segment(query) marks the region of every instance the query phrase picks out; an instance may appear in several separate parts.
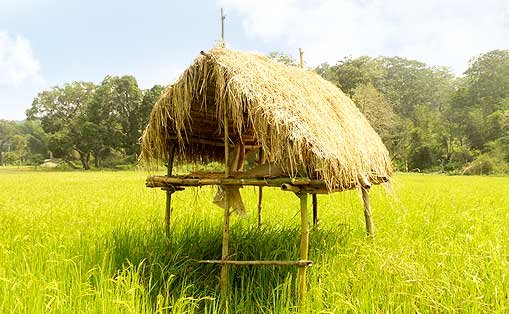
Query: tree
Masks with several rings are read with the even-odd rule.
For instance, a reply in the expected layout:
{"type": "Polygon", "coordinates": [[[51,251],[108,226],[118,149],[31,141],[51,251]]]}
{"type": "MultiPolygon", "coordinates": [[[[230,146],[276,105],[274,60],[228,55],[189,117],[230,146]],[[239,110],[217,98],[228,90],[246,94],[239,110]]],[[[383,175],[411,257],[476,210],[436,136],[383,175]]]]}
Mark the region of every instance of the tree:
{"type": "Polygon", "coordinates": [[[28,161],[32,164],[37,164],[39,163],[48,156],[48,135],[44,131],[39,121],[24,121],[18,125],[19,132],[26,136],[27,142],[27,151],[28,149],[27,157],[28,161]]]}
{"type": "MultiPolygon", "coordinates": [[[[384,57],[374,58],[363,56],[355,59],[347,57],[333,66],[324,63],[315,70],[320,74],[333,82],[347,94],[351,96],[368,118],[370,122],[379,133],[397,163],[406,170],[409,160],[413,154],[419,151],[415,145],[427,145],[419,154],[447,160],[452,146],[452,137],[448,135],[448,131],[453,129],[447,127],[447,112],[450,100],[455,88],[454,77],[447,68],[431,67],[422,62],[396,57],[390,58],[384,57]],[[362,110],[367,105],[370,110],[362,110]]],[[[419,168],[436,164],[436,162],[419,162],[419,168]]]]}
{"type": "Polygon", "coordinates": [[[293,66],[297,66],[297,63],[293,57],[287,54],[282,53],[278,52],[270,52],[268,56],[271,59],[275,61],[286,65],[293,66]]]}
{"type": "Polygon", "coordinates": [[[27,136],[23,134],[17,133],[12,138],[12,147],[11,151],[7,155],[7,163],[12,164],[16,164],[19,166],[23,166],[26,162],[29,153],[28,148],[28,140],[27,136]]]}
{"type": "Polygon", "coordinates": [[[389,58],[381,57],[376,60],[382,67],[384,72],[383,79],[373,84],[395,105],[395,111],[405,118],[409,118],[415,121],[414,108],[418,105],[424,105],[430,110],[443,112],[447,104],[453,91],[453,76],[448,69],[437,67],[430,67],[421,62],[398,57],[389,58]]]}
{"type": "Polygon", "coordinates": [[[93,149],[93,153],[97,164],[100,165],[100,161],[109,150],[113,149],[121,151],[133,160],[139,149],[138,140],[144,127],[145,117],[140,117],[148,110],[142,106],[142,92],[139,88],[135,78],[131,76],[107,76],[97,89],[93,98],[88,115],[88,119],[94,124],[90,131],[95,130],[96,136],[93,149]]]}
{"type": "Polygon", "coordinates": [[[367,118],[371,125],[380,136],[385,144],[389,147],[393,142],[395,127],[398,122],[397,116],[394,111],[393,106],[382,93],[377,90],[371,83],[358,86],[353,90],[352,99],[359,109],[367,118]]]}
{"type": "Polygon", "coordinates": [[[143,90],[143,98],[139,112],[138,116],[140,120],[139,123],[142,129],[147,125],[150,115],[155,104],[161,95],[164,90],[164,87],[160,85],[154,85],[151,89],[143,90]]]}
{"type": "Polygon", "coordinates": [[[16,131],[16,125],[14,121],[2,120],[0,120],[0,166],[4,165],[4,163],[3,154],[8,145],[10,145],[13,139],[17,132],[16,131]]]}
{"type": "Polygon", "coordinates": [[[370,84],[378,88],[383,80],[384,74],[384,70],[379,62],[375,59],[366,56],[362,56],[355,59],[348,57],[345,58],[334,66],[330,68],[330,72],[334,73],[332,81],[345,93],[351,96],[356,88],[361,85],[365,85],[370,84]]]}
{"type": "Polygon", "coordinates": [[[48,135],[48,147],[57,156],[71,163],[73,150],[79,155],[79,159],[84,169],[86,170],[90,169],[90,159],[91,151],[96,134],[90,130],[91,125],[87,118],[87,113],[88,107],[95,89],[94,83],[80,82],[75,82],[61,87],[55,87],[48,91],[41,92],[34,100],[31,108],[27,110],[27,116],[29,120],[39,120],[43,129],[48,135]]]}
{"type": "Polygon", "coordinates": [[[463,79],[451,99],[449,115],[454,123],[458,125],[459,133],[458,137],[464,138],[470,147],[485,153],[492,150],[493,145],[487,145],[505,136],[505,118],[509,113],[509,50],[495,50],[476,57],[472,59],[463,79]]]}
{"type": "Polygon", "coordinates": [[[337,84],[336,80],[335,79],[336,76],[334,71],[334,67],[331,66],[327,63],[322,63],[317,67],[315,68],[315,72],[316,72],[325,79],[336,84],[337,84]]]}
{"type": "Polygon", "coordinates": [[[482,108],[484,116],[487,116],[495,111],[500,110],[504,100],[509,97],[509,50],[494,50],[487,53],[479,55],[470,61],[470,66],[464,74],[467,79],[470,99],[469,100],[471,106],[478,105],[482,108]]]}

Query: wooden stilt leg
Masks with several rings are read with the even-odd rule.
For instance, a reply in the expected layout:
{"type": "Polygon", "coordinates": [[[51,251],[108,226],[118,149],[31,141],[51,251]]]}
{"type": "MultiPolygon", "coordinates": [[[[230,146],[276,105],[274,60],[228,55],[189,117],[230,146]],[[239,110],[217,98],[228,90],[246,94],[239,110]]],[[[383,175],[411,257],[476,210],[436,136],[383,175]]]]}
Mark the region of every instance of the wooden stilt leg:
{"type": "Polygon", "coordinates": [[[260,230],[262,223],[262,201],[263,191],[263,187],[260,186],[258,192],[258,204],[257,211],[258,217],[257,215],[258,221],[258,227],[260,230]]]}
{"type": "MultiPolygon", "coordinates": [[[[229,257],[229,233],[230,225],[229,227],[230,215],[230,196],[229,198],[230,191],[228,188],[223,186],[225,194],[224,221],[223,225],[222,240],[222,255],[221,259],[226,261],[229,257]]],[[[229,158],[229,148],[230,144],[229,137],[228,114],[226,104],[223,109],[224,109],[224,134],[225,156],[225,178],[228,178],[230,175],[230,168],[231,166],[229,158]]],[[[229,264],[222,264],[221,268],[220,281],[220,293],[223,300],[226,300],[228,288],[228,282],[229,264]]]]}
{"type": "Polygon", "coordinates": [[[171,200],[172,192],[170,191],[166,191],[166,202],[165,221],[165,232],[167,237],[171,236],[170,235],[170,231],[171,213],[171,200]]]}
{"type": "Polygon", "coordinates": [[[364,212],[367,235],[372,238],[374,235],[374,226],[371,209],[370,203],[369,192],[369,188],[361,188],[363,203],[364,212]]]}
{"type": "MultiPolygon", "coordinates": [[[[258,206],[257,211],[258,217],[258,229],[260,229],[262,224],[262,201],[263,193],[263,189],[260,185],[258,193],[258,206]]],[[[262,164],[264,160],[264,156],[262,147],[260,147],[258,151],[258,159],[257,161],[258,165],[262,165],[262,164]]]]}
{"type": "MultiPolygon", "coordinates": [[[[171,204],[171,198],[173,191],[166,191],[166,201],[165,222],[165,231],[167,236],[169,237],[170,236],[170,232],[171,212],[172,211],[171,204]]],[[[167,169],[167,175],[170,176],[172,175],[173,164],[175,149],[175,142],[171,142],[169,151],[167,169]]]]}
{"type": "Polygon", "coordinates": [[[317,196],[316,194],[312,194],[312,202],[313,220],[313,224],[315,227],[318,223],[319,222],[318,217],[317,200],[317,196]]]}
{"type": "MultiPolygon", "coordinates": [[[[308,214],[307,205],[307,193],[303,193],[299,196],[300,200],[301,222],[301,233],[300,256],[300,260],[308,260],[309,232],[308,214]]],[[[298,293],[299,303],[301,305],[307,290],[306,283],[306,267],[300,267],[298,270],[298,293]]]]}
{"type": "MultiPolygon", "coordinates": [[[[224,219],[222,237],[222,260],[229,260],[229,228],[230,230],[229,221],[230,220],[229,203],[228,190],[225,190],[225,200],[224,219]]],[[[221,296],[225,298],[228,288],[228,282],[229,264],[222,264],[221,268],[220,283],[220,288],[221,296]]]]}

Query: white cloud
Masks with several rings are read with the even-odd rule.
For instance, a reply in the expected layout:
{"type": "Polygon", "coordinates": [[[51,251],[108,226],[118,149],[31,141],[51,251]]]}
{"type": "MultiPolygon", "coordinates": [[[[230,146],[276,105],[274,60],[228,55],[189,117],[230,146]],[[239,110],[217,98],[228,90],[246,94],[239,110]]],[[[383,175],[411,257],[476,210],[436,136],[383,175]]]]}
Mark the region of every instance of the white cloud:
{"type": "Polygon", "coordinates": [[[40,72],[40,64],[34,55],[31,48],[30,42],[26,39],[20,36],[12,37],[6,32],[0,32],[0,86],[16,88],[26,83],[39,83],[42,79],[40,72]]]}
{"type": "Polygon", "coordinates": [[[373,56],[384,55],[391,56],[396,55],[421,60],[430,64],[449,66],[458,74],[465,70],[470,58],[480,53],[495,49],[509,49],[509,0],[434,0],[422,1],[400,0],[219,0],[226,10],[234,11],[244,18],[243,26],[247,34],[268,42],[282,42],[290,52],[295,52],[299,46],[304,49],[307,63],[314,66],[323,61],[333,63],[345,56],[357,56],[365,54],[373,56]]]}

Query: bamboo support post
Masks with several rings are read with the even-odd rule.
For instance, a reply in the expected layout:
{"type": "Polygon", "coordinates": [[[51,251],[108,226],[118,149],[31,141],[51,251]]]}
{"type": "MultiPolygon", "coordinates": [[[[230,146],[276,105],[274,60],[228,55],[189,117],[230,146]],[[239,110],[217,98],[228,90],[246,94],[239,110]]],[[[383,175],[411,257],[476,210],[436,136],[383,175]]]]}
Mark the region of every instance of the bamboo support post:
{"type": "MultiPolygon", "coordinates": [[[[230,213],[229,209],[230,205],[229,194],[229,189],[224,187],[225,189],[224,197],[225,201],[224,214],[224,220],[222,234],[222,253],[221,260],[228,260],[229,256],[229,229],[230,213]]],[[[224,145],[225,155],[225,178],[228,178],[230,174],[229,149],[229,130],[227,108],[226,103],[223,109],[224,119],[223,123],[224,125],[224,139],[225,147],[224,145]]],[[[222,264],[220,278],[220,291],[221,295],[225,300],[227,294],[228,286],[228,282],[229,264],[222,264]]]]}
{"type": "MultiPolygon", "coordinates": [[[[169,237],[170,235],[170,230],[171,214],[172,210],[171,205],[171,199],[173,191],[169,189],[167,190],[166,191],[166,202],[165,223],[165,231],[167,236],[169,237]]],[[[174,141],[171,141],[170,146],[168,157],[167,169],[167,173],[168,177],[172,175],[173,165],[175,150],[176,146],[174,141]]]]}
{"type": "MultiPolygon", "coordinates": [[[[258,191],[258,195],[257,214],[257,223],[258,229],[261,229],[262,223],[262,207],[263,191],[263,187],[259,185],[258,191]]],[[[259,146],[258,155],[258,165],[262,164],[264,160],[263,152],[263,148],[259,146]]]]}
{"type": "Polygon", "coordinates": [[[257,215],[257,224],[259,229],[261,228],[262,224],[262,204],[263,192],[263,188],[264,187],[260,186],[258,188],[258,196],[257,215]]]}
{"type": "Polygon", "coordinates": [[[301,68],[304,68],[304,64],[303,57],[304,52],[303,52],[302,48],[299,48],[299,63],[301,64],[299,64],[301,68]]]}
{"type": "Polygon", "coordinates": [[[225,17],[224,12],[222,7],[221,10],[221,39],[224,43],[224,23],[225,17]]]}
{"type": "MultiPolygon", "coordinates": [[[[229,238],[230,220],[229,203],[228,190],[225,190],[225,200],[224,219],[222,235],[222,250],[221,261],[227,261],[229,257],[229,238]]],[[[220,277],[220,293],[222,297],[226,297],[228,289],[228,283],[229,265],[226,263],[222,263],[220,277]]]]}
{"type": "Polygon", "coordinates": [[[318,216],[318,210],[317,205],[318,207],[317,198],[317,194],[312,194],[312,203],[313,221],[313,226],[317,226],[319,221],[318,216]]]}
{"type": "Polygon", "coordinates": [[[367,234],[369,238],[374,236],[374,226],[371,208],[370,204],[369,189],[370,188],[366,188],[362,187],[361,189],[362,195],[363,204],[365,220],[367,234]]]}
{"type": "MultiPolygon", "coordinates": [[[[301,232],[300,255],[300,260],[308,260],[309,233],[308,213],[307,208],[307,193],[301,193],[299,197],[300,199],[301,225],[301,232]]],[[[306,283],[306,267],[300,267],[298,270],[298,295],[299,303],[301,305],[307,290],[306,283]]]]}

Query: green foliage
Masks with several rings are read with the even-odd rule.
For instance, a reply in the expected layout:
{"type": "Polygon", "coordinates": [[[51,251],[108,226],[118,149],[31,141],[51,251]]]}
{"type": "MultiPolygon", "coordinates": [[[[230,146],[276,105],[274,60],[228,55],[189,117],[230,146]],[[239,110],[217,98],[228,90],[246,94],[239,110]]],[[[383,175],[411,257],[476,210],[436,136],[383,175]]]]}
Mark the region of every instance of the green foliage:
{"type": "Polygon", "coordinates": [[[396,133],[396,127],[398,117],[395,113],[392,105],[381,92],[376,89],[371,83],[364,85],[358,85],[352,92],[352,99],[368,120],[377,133],[381,136],[383,143],[393,152],[393,146],[398,136],[396,133]]]}
{"type": "Polygon", "coordinates": [[[164,87],[160,85],[154,85],[151,89],[143,91],[143,97],[141,105],[139,111],[139,120],[140,132],[146,126],[149,120],[152,109],[164,90],[164,87]]]}
{"type": "Polygon", "coordinates": [[[283,64],[293,66],[297,66],[297,63],[293,57],[287,54],[276,52],[270,52],[268,56],[269,58],[273,59],[273,60],[283,64]]]}
{"type": "Polygon", "coordinates": [[[479,155],[475,160],[470,163],[466,165],[463,171],[463,174],[468,175],[488,175],[497,172],[497,162],[494,158],[487,155],[479,155]]]}
{"type": "Polygon", "coordinates": [[[139,90],[135,77],[129,76],[107,76],[100,85],[96,86],[92,83],[76,82],[39,93],[27,113],[29,122],[22,124],[30,136],[27,144],[31,150],[32,161],[39,160],[49,150],[54,157],[63,159],[71,165],[77,158],[86,170],[92,168],[91,161],[98,168],[105,166],[114,166],[118,163],[136,163],[136,154],[139,150],[138,140],[147,122],[151,110],[163,89],[159,84],[146,91],[139,90]],[[118,157],[114,162],[112,157],[118,157]]]}
{"type": "Polygon", "coordinates": [[[124,76],[120,77],[112,76],[107,76],[103,81],[96,91],[91,102],[88,117],[92,124],[90,128],[94,130],[96,142],[92,151],[94,156],[96,167],[101,167],[103,159],[114,150],[121,150],[125,155],[134,156],[139,149],[138,141],[142,131],[146,117],[146,113],[147,109],[142,108],[142,91],[139,89],[135,78],[131,76],[124,76]]]}
{"type": "MultiPolygon", "coordinates": [[[[346,58],[334,65],[322,64],[315,70],[323,77],[335,83],[346,93],[352,96],[356,102],[364,102],[356,90],[370,85],[385,97],[378,106],[374,100],[371,106],[381,110],[374,116],[364,112],[383,139],[400,170],[418,169],[422,171],[438,170],[443,171],[452,171],[459,170],[480,152],[492,156],[502,154],[504,141],[509,131],[509,50],[495,50],[479,56],[473,59],[464,77],[455,78],[447,68],[431,67],[421,62],[398,57],[386,57],[372,58],[365,56],[353,59],[346,58]],[[396,118],[389,118],[381,112],[388,112],[386,103],[390,104],[396,118]],[[388,140],[387,130],[396,135],[392,140],[388,140]]],[[[498,169],[506,169],[506,158],[495,157],[498,169]]]]}
{"type": "Polygon", "coordinates": [[[34,100],[31,108],[27,110],[27,116],[29,120],[35,120],[40,121],[43,129],[48,135],[49,139],[48,144],[50,150],[57,157],[65,159],[71,159],[72,153],[75,152],[79,154],[79,158],[84,169],[90,169],[90,155],[95,135],[89,131],[90,126],[87,120],[87,115],[88,107],[96,87],[93,83],[85,82],[75,82],[71,84],[67,84],[62,87],[55,87],[49,91],[42,91],[34,100]]]}
{"type": "Polygon", "coordinates": [[[47,151],[48,140],[47,135],[42,129],[39,123],[35,123],[27,121],[19,123],[12,121],[0,120],[0,166],[6,164],[22,166],[28,164],[37,164],[45,158],[47,151]]]}
{"type": "Polygon", "coordinates": [[[37,121],[25,121],[18,125],[19,132],[26,136],[27,142],[27,151],[28,149],[27,158],[29,164],[38,164],[48,156],[48,146],[49,140],[47,135],[42,128],[41,124],[37,121]]]}
{"type": "MultiPolygon", "coordinates": [[[[366,85],[370,84],[378,87],[378,85],[383,78],[385,72],[380,63],[375,59],[365,56],[363,56],[358,58],[354,59],[348,57],[337,63],[337,65],[330,67],[328,79],[335,83],[348,95],[353,95],[356,88],[362,85],[366,85]]],[[[322,64],[321,68],[326,69],[328,66],[322,64]]]]}
{"type": "Polygon", "coordinates": [[[4,150],[6,150],[7,146],[10,145],[16,132],[16,125],[13,121],[1,120],[0,121],[0,166],[3,166],[5,162],[3,158],[4,150]]]}

